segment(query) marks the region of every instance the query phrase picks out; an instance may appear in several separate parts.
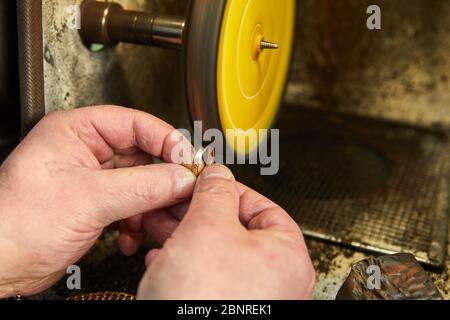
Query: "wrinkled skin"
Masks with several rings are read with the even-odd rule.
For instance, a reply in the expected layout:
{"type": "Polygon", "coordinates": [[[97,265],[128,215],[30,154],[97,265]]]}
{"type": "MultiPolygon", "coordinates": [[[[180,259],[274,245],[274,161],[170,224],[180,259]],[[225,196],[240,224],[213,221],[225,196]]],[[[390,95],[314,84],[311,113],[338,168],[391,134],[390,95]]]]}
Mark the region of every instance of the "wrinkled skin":
{"type": "Polygon", "coordinates": [[[180,165],[171,164],[175,145],[180,142],[180,135],[168,124],[144,112],[112,106],[103,106],[51,113],[40,122],[2,165],[0,174],[0,297],[35,294],[49,288],[64,275],[67,267],[75,263],[90,249],[106,227],[114,227],[121,231],[117,245],[125,255],[134,255],[148,233],[164,245],[161,250],[152,250],[147,257],[148,270],[140,286],[139,299],[188,298],[256,298],[293,299],[310,297],[314,281],[314,273],[300,229],[284,211],[273,203],[236,182],[227,168],[219,166],[208,166],[198,181],[191,171],[180,165]],[[164,164],[153,164],[153,157],[162,159],[164,164]]]}

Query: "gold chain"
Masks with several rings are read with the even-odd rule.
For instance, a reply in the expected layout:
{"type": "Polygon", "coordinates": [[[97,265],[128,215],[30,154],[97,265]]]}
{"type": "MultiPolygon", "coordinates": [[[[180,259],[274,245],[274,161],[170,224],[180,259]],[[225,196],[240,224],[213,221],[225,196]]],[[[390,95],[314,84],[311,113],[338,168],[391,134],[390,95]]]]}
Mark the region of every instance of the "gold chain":
{"type": "Polygon", "coordinates": [[[90,293],[71,296],[66,299],[66,300],[75,301],[101,301],[112,300],[119,301],[117,300],[125,301],[136,300],[135,296],[131,294],[122,292],[98,292],[96,293],[90,293]]]}

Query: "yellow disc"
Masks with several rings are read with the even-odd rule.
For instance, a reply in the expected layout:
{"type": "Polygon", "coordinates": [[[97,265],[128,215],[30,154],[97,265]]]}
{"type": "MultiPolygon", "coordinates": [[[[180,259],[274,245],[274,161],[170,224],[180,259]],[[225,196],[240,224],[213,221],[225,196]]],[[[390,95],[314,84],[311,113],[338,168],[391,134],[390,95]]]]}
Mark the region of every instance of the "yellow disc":
{"type": "Polygon", "coordinates": [[[217,70],[217,94],[220,122],[224,131],[226,131],[228,144],[239,154],[246,154],[253,151],[265,137],[259,134],[261,129],[270,129],[275,118],[281,101],[288,75],[292,50],[295,19],[295,0],[227,0],[220,37],[217,70]],[[280,48],[273,50],[261,50],[260,45],[262,40],[278,44],[280,48]]]}

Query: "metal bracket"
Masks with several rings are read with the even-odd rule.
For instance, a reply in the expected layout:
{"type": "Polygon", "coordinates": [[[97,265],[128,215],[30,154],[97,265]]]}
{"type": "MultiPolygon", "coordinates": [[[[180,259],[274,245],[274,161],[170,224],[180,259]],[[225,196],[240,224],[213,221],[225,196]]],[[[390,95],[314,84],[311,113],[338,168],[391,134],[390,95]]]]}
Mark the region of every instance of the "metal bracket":
{"type": "Polygon", "coordinates": [[[184,33],[186,24],[185,19],[180,17],[159,15],[149,13],[125,10],[118,3],[93,1],[86,0],[81,7],[81,23],[80,36],[87,45],[94,44],[101,44],[113,46],[121,42],[176,49],[180,48],[183,44],[184,33]]]}

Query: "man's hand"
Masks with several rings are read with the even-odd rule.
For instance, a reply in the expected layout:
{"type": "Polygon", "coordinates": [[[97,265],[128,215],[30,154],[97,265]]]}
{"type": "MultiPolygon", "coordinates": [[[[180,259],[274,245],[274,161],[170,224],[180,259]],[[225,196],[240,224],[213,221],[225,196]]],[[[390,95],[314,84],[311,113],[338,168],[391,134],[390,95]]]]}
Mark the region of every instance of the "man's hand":
{"type": "MultiPolygon", "coordinates": [[[[187,168],[172,164],[152,164],[152,156],[171,163],[171,150],[180,140],[175,137],[175,129],[166,123],[146,113],[117,107],[92,107],[64,112],[53,113],[44,118],[4,163],[0,170],[0,298],[17,294],[26,295],[37,293],[49,287],[63,276],[68,266],[77,262],[93,245],[105,227],[117,221],[122,221],[122,233],[119,239],[119,246],[125,254],[133,254],[145,236],[140,226],[142,214],[177,204],[191,198],[196,178],[187,168]]],[[[159,233],[165,226],[158,226],[159,233]]]]}
{"type": "Polygon", "coordinates": [[[315,273],[300,229],[285,211],[270,201],[253,191],[237,183],[229,170],[221,166],[210,166],[205,168],[197,183],[190,206],[186,203],[170,210],[171,212],[160,211],[143,217],[144,228],[154,229],[155,223],[173,227],[174,233],[168,232],[160,234],[160,241],[167,240],[161,250],[152,250],[147,257],[148,269],[140,285],[138,298],[144,299],[307,299],[311,297],[315,281],[315,273]],[[179,225],[172,216],[184,217],[179,225]]]}

